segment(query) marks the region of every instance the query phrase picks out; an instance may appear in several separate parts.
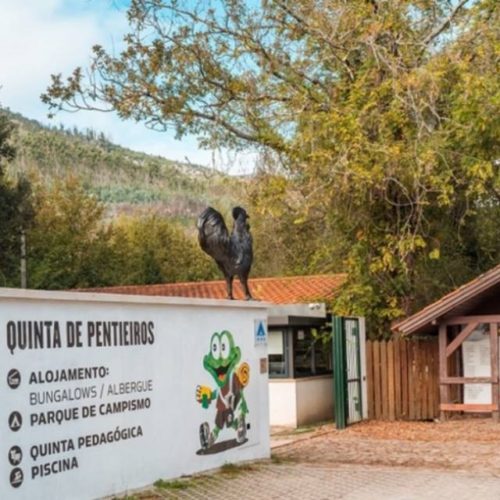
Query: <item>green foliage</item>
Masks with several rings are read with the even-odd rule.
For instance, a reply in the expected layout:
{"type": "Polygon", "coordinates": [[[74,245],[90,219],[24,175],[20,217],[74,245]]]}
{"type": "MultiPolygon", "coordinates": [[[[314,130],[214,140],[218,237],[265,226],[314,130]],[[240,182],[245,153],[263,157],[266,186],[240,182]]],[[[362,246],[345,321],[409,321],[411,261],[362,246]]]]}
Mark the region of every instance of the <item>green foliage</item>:
{"type": "Polygon", "coordinates": [[[234,478],[244,473],[256,471],[256,465],[251,463],[238,463],[238,464],[227,462],[221,466],[219,470],[220,474],[234,478]]]}
{"type": "Polygon", "coordinates": [[[81,183],[74,176],[55,182],[50,188],[36,181],[36,214],[35,223],[27,235],[28,259],[28,284],[31,288],[54,289],[67,289],[115,285],[146,284],[207,279],[217,276],[215,267],[203,254],[192,236],[186,235],[183,228],[159,215],[125,216],[105,222],[105,206],[93,196],[86,193],[81,183]]]}
{"type": "Polygon", "coordinates": [[[293,189],[293,182],[285,176],[267,172],[261,172],[256,175],[254,182],[247,185],[247,193],[252,215],[252,230],[254,241],[255,264],[252,271],[258,275],[299,275],[338,272],[344,272],[344,257],[347,246],[341,235],[333,230],[325,234],[326,219],[325,214],[321,213],[314,207],[308,207],[304,195],[293,189]]]}
{"type": "Polygon", "coordinates": [[[15,149],[10,141],[15,126],[4,113],[0,113],[0,286],[20,286],[21,233],[30,226],[33,216],[33,211],[31,203],[31,185],[25,178],[21,177],[15,182],[9,179],[4,173],[7,162],[12,161],[15,155],[15,149]]]}
{"type": "Polygon", "coordinates": [[[39,182],[36,186],[36,216],[34,225],[27,235],[28,261],[28,284],[29,288],[54,289],[66,289],[109,284],[109,275],[112,257],[108,250],[109,232],[102,224],[104,208],[96,199],[87,195],[75,177],[57,181],[49,189],[39,182]]]}
{"type": "Polygon", "coordinates": [[[7,161],[11,161],[15,156],[16,151],[11,142],[11,136],[15,128],[14,124],[4,112],[0,112],[0,161],[2,164],[7,161]]]}
{"type": "Polygon", "coordinates": [[[183,480],[175,479],[171,481],[166,481],[163,479],[159,479],[152,485],[156,488],[171,490],[184,490],[191,485],[189,480],[183,480]]]}
{"type": "Polygon", "coordinates": [[[195,240],[186,236],[184,231],[168,220],[153,214],[139,217],[121,217],[113,223],[111,243],[111,251],[115,257],[113,265],[117,276],[112,280],[121,284],[151,284],[169,282],[206,280],[215,278],[217,274],[215,267],[200,250],[195,240]]]}

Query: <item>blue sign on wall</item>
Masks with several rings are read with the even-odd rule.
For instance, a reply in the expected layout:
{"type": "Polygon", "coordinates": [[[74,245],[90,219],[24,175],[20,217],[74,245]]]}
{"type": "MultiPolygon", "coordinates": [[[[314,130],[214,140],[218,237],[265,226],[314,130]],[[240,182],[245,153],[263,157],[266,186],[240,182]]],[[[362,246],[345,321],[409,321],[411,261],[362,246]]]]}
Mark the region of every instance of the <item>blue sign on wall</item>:
{"type": "Polygon", "coordinates": [[[256,319],[254,329],[255,345],[267,345],[267,325],[265,320],[256,319]]]}

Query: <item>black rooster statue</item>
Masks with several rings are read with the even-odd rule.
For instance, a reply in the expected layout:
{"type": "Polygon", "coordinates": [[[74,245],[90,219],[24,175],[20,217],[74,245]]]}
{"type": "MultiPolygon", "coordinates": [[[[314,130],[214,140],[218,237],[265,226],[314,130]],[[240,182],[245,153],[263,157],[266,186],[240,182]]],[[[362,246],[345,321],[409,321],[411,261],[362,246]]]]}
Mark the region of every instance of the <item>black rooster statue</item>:
{"type": "Polygon", "coordinates": [[[248,285],[248,278],[253,260],[252,239],[250,232],[250,227],[246,220],[250,217],[242,207],[234,207],[232,211],[234,223],[231,235],[228,231],[222,215],[211,207],[207,207],[200,215],[197,222],[199,244],[203,251],[212,257],[224,275],[226,282],[228,299],[234,299],[232,286],[234,276],[238,276],[244,290],[246,300],[253,300],[248,285]]]}

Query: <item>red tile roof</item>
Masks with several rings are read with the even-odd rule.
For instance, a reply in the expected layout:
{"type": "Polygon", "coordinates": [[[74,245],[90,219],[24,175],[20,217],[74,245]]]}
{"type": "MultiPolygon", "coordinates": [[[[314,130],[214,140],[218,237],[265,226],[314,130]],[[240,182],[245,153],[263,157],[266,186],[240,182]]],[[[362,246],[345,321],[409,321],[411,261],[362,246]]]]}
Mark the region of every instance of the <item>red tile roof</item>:
{"type": "MultiPolygon", "coordinates": [[[[345,282],[346,274],[325,275],[260,278],[254,278],[249,280],[250,289],[255,299],[276,304],[288,304],[318,302],[323,302],[333,299],[340,286],[345,282]]],[[[225,281],[175,283],[150,285],[139,285],[119,286],[87,289],[79,291],[92,292],[143,295],[172,296],[179,297],[202,298],[225,299],[227,295],[225,281]]],[[[237,300],[244,298],[239,282],[236,278],[233,288],[234,295],[237,300]]]]}
{"type": "Polygon", "coordinates": [[[482,297],[495,287],[500,284],[500,264],[444,296],[437,301],[425,307],[421,310],[413,315],[395,324],[392,328],[393,331],[398,331],[405,334],[411,334],[425,329],[445,315],[462,310],[466,311],[471,304],[475,304],[482,297]]]}

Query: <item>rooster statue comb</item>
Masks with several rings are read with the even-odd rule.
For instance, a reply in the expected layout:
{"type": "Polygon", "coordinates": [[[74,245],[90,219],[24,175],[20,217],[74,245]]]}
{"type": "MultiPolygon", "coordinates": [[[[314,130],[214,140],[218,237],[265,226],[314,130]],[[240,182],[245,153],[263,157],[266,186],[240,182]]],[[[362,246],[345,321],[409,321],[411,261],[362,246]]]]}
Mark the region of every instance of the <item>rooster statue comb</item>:
{"type": "Polygon", "coordinates": [[[234,299],[232,286],[234,276],[238,277],[244,290],[246,300],[251,300],[252,298],[248,285],[248,278],[253,260],[252,239],[250,232],[250,227],[247,221],[249,217],[246,211],[240,207],[234,207],[232,211],[234,222],[231,234],[229,232],[222,216],[219,212],[211,207],[207,207],[200,215],[197,222],[199,244],[203,251],[213,258],[224,276],[226,282],[228,299],[234,299]]]}

